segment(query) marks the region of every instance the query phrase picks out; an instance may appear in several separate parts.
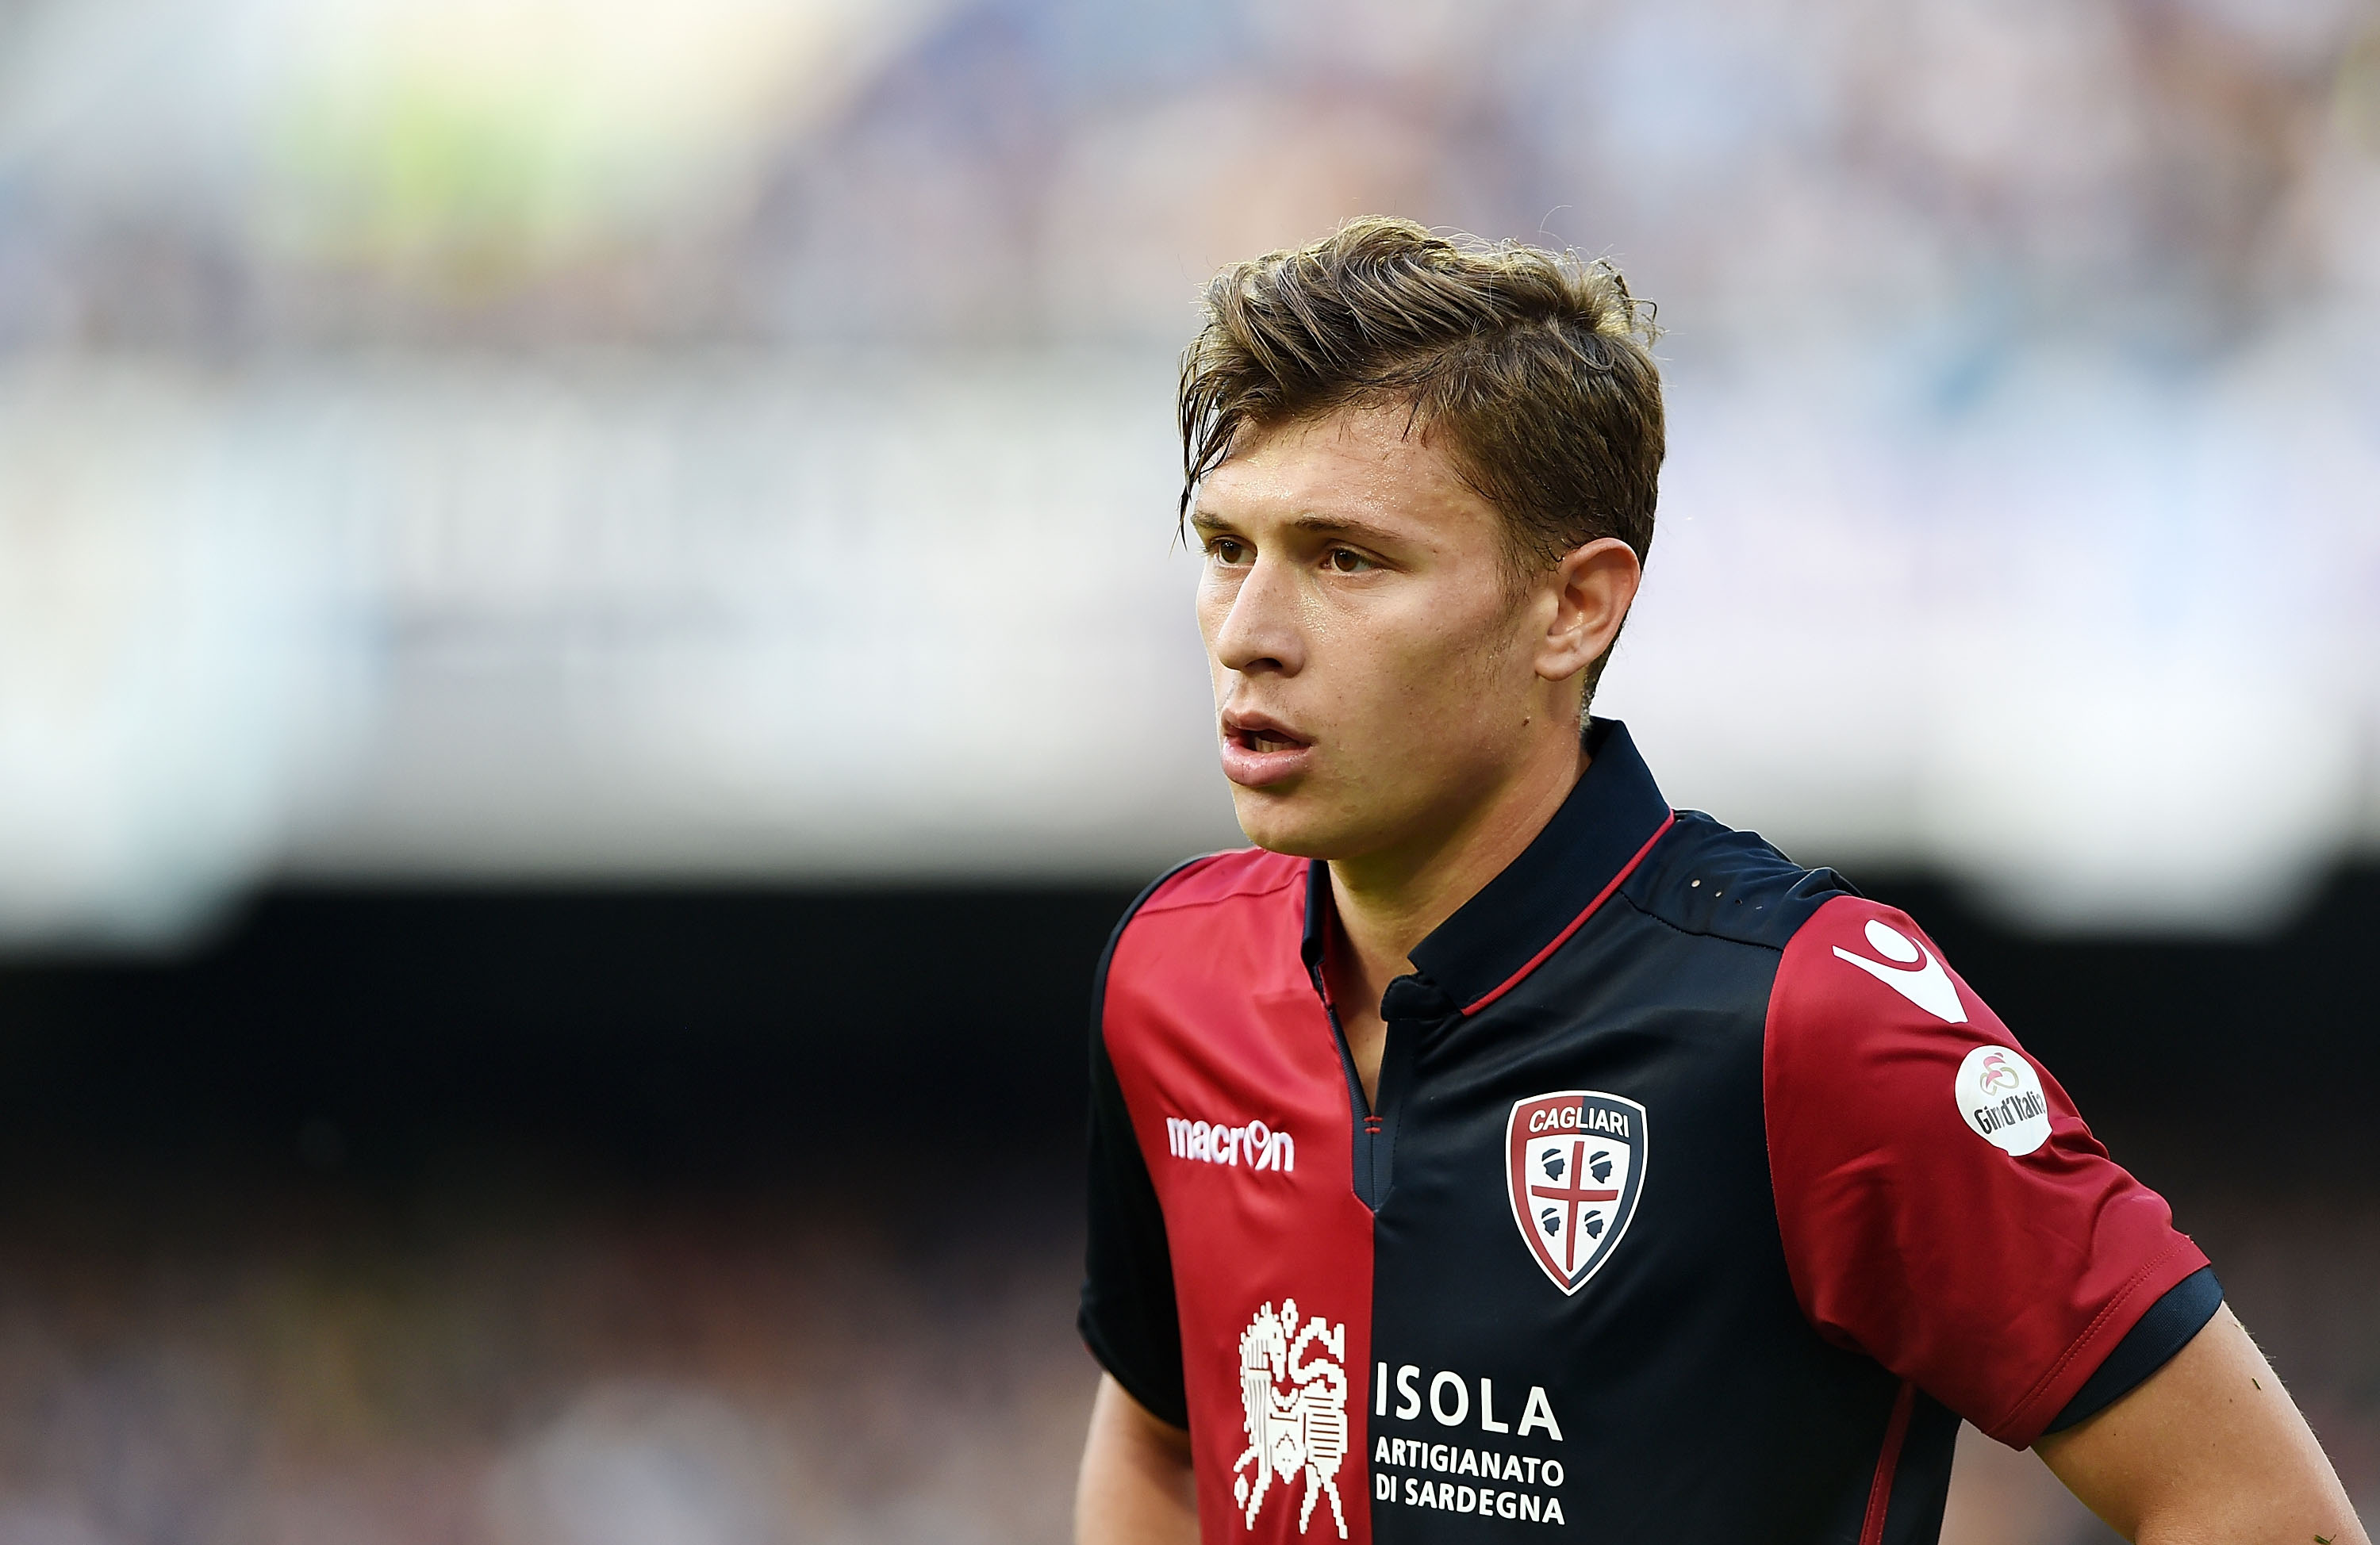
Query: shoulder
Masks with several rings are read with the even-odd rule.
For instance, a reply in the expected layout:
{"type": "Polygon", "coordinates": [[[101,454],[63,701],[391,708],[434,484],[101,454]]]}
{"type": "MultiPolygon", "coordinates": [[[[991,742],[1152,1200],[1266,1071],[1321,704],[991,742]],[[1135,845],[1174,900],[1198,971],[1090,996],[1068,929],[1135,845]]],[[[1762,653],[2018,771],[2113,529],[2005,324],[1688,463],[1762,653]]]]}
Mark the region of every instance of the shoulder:
{"type": "Polygon", "coordinates": [[[1111,934],[1099,968],[1094,1008],[1104,1006],[1114,984],[1157,972],[1172,975],[1213,959],[1235,941],[1243,951],[1277,939],[1285,928],[1293,951],[1303,914],[1308,861],[1247,848],[1208,855],[1185,862],[1150,884],[1126,909],[1111,934]]]}
{"type": "Polygon", "coordinates": [[[1998,1027],[1987,1008],[1949,966],[1939,949],[1909,913],[1851,893],[1828,897],[1798,924],[1784,949],[1770,1008],[1773,1031],[1802,1030],[1833,1038],[1847,1025],[1915,1035],[1941,1035],[1960,1027],[1956,1039],[1964,1044],[1987,1023],[1998,1027]]]}
{"type": "Polygon", "coordinates": [[[1124,920],[1184,912],[1200,909],[1230,909],[1232,905],[1273,896],[1305,882],[1308,864],[1305,860],[1252,848],[1209,854],[1181,865],[1150,886],[1124,920]]]}
{"type": "Polygon", "coordinates": [[[1979,995],[1950,966],[1937,945],[1905,911],[1861,897],[1843,895],[1828,899],[1796,930],[1781,955],[1769,997],[1765,1035],[1766,1084],[1773,1130],[1816,1116],[1828,1144],[1863,1131],[1868,1141],[1927,1147],[1967,1140],[1952,1112],[1993,1145],[2025,1153],[2047,1141],[2058,1121],[2074,1117],[2070,1104],[1979,995]]]}
{"type": "Polygon", "coordinates": [[[1755,833],[1732,829],[1699,811],[1679,811],[1671,828],[1621,888],[1621,896],[1639,911],[1682,932],[1781,951],[1831,900],[1858,897],[1855,888],[1834,870],[1800,866],[1755,833]]]}
{"type": "Polygon", "coordinates": [[[1171,935],[1254,923],[1259,917],[1270,924],[1285,900],[1302,910],[1308,861],[1251,848],[1209,854],[1186,862],[1152,882],[1126,909],[1111,937],[1108,953],[1111,960],[1129,935],[1171,935]]]}

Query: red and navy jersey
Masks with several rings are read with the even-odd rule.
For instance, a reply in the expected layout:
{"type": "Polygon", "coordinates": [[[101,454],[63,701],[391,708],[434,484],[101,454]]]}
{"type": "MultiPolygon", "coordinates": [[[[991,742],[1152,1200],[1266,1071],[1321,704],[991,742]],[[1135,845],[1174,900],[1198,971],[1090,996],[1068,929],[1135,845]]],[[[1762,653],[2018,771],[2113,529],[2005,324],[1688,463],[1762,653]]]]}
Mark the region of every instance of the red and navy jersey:
{"type": "Polygon", "coordinates": [[[2071,1104],[1909,917],[1697,813],[1671,811],[1618,724],[1595,722],[1590,766],[1551,824],[1512,864],[1421,944],[1381,1003],[1388,1032],[1375,1106],[1354,1073],[1320,969],[1333,923],[1325,866],[1254,850],[1196,860],[1151,887],[1116,931],[1095,995],[1089,1253],[1080,1326],[1095,1356],[1142,1406],[1190,1430],[1204,1540],[1552,1539],[1905,1542],[1937,1537],[1959,1418],[2015,1446],[2093,1412],[2151,1373],[2213,1316],[2221,1290],[2162,1200],[2112,1162],[2071,1104]]]}

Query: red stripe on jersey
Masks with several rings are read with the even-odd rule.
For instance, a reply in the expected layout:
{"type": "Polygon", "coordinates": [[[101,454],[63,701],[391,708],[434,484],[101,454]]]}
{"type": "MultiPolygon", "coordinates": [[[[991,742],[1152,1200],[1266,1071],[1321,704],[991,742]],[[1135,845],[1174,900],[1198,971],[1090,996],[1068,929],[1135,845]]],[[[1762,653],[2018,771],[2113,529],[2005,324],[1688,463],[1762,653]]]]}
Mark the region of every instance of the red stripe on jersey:
{"type": "Polygon", "coordinates": [[[1857,1545],[1881,1545],[1900,1457],[1913,1408],[1915,1387],[1905,1380],[1901,1384],[1887,1426],[1857,1545]]]}
{"type": "Polygon", "coordinates": [[[1103,1022],[1106,1045],[1163,1214],[1172,1261],[1202,1540],[1246,1545],[1369,1545],[1372,1500],[1366,1438],[1370,1415],[1373,1215],[1353,1190],[1354,1116],[1335,1032],[1299,953],[1306,891],[1306,862],[1257,851],[1220,855],[1160,890],[1123,930],[1111,962],[1103,1022]]]}
{"type": "Polygon", "coordinates": [[[1642,863],[1658,842],[1675,824],[1675,812],[1671,811],[1637,851],[1557,935],[1503,982],[1462,1009],[1465,1015],[1475,1013],[1515,987],[1572,937],[1642,863]]]}

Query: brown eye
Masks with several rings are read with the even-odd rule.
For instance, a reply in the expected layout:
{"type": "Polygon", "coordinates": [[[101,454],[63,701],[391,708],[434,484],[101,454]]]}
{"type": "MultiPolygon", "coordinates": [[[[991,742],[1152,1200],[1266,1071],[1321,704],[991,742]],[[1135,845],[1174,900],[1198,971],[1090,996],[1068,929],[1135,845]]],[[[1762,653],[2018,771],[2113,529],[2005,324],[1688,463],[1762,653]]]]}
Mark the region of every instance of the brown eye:
{"type": "Polygon", "coordinates": [[[1245,549],[1243,544],[1233,539],[1218,537],[1209,544],[1209,554],[1219,561],[1228,565],[1237,564],[1243,560],[1245,549]]]}
{"type": "Polygon", "coordinates": [[[1329,554],[1329,561],[1334,572],[1346,574],[1357,573],[1373,567],[1372,563],[1361,554],[1348,549],[1335,549],[1329,554]]]}

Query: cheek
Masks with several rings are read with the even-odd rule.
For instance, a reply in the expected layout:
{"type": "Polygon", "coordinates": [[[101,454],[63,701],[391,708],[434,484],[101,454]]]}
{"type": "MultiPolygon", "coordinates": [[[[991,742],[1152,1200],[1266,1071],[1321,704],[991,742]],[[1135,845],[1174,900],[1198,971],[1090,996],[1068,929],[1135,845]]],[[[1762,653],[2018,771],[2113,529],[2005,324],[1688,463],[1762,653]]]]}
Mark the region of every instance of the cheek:
{"type": "Polygon", "coordinates": [[[1410,632],[1384,643],[1382,653],[1396,697],[1415,712],[1444,725],[1494,722],[1502,717],[1500,709],[1515,698],[1512,666],[1515,655],[1506,631],[1489,621],[1474,619],[1470,625],[1410,632]]]}

